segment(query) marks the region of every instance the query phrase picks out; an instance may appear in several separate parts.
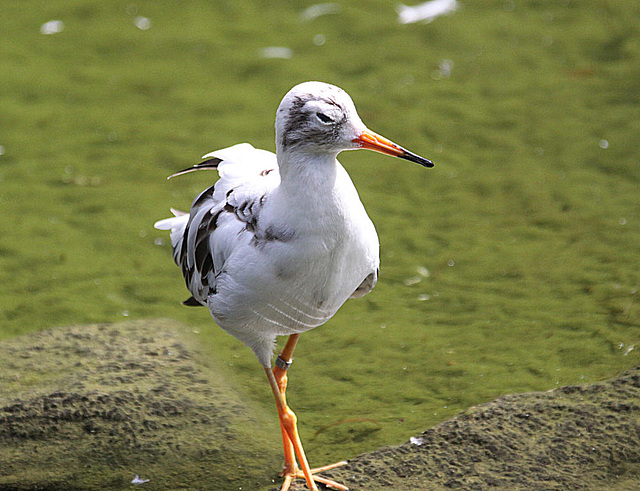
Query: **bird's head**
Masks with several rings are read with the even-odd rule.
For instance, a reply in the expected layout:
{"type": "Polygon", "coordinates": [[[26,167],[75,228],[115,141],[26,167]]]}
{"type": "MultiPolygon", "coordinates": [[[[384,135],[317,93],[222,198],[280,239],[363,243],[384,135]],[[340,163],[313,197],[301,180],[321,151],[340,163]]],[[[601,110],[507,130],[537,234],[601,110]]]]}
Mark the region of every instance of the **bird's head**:
{"type": "Polygon", "coordinates": [[[427,167],[433,167],[432,162],[409,151],[368,129],[361,120],[353,102],[345,91],[335,86],[320,82],[306,82],[293,87],[285,96],[279,106],[276,117],[276,142],[280,151],[299,151],[309,153],[338,153],[344,150],[364,148],[412,161],[427,167]]]}

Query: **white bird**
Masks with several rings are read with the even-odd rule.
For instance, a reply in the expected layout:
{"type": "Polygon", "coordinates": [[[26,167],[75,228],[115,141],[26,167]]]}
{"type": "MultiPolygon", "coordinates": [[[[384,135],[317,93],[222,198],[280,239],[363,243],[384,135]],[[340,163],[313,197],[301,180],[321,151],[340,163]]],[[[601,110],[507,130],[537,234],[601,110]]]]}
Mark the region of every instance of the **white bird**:
{"type": "Polygon", "coordinates": [[[317,490],[316,481],[339,490],[347,490],[345,486],[318,475],[321,471],[347,463],[343,462],[311,470],[298,435],[295,415],[286,404],[287,373],[299,335],[328,321],[347,299],[364,296],[376,285],[379,266],[379,241],[374,227],[349,176],[335,157],[343,150],[366,148],[432,167],[432,162],[405,149],[368,129],[362,122],[350,97],[340,88],[320,82],[306,82],[293,87],[282,100],[276,113],[276,154],[243,143],[205,155],[203,162],[169,177],[200,169],[218,169],[220,179],[196,198],[188,214],[172,210],[175,216],[155,223],[157,229],[170,230],[174,260],[180,266],[191,296],[184,304],[207,306],[218,325],[251,348],[264,368],[276,400],[283,440],[285,460],[282,491],[286,491],[295,478],[304,478],[309,489],[317,490]],[[276,336],[289,335],[287,344],[271,369],[271,362],[276,336]]]}

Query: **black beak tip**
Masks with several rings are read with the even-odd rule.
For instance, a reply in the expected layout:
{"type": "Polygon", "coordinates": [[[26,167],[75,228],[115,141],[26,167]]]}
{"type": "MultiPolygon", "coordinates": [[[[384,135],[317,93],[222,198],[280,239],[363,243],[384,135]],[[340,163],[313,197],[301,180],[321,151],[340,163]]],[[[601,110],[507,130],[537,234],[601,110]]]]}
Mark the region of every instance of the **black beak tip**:
{"type": "Polygon", "coordinates": [[[424,167],[429,168],[434,167],[434,163],[430,160],[408,151],[404,151],[406,152],[399,157],[419,164],[424,167]]]}
{"type": "Polygon", "coordinates": [[[420,163],[425,167],[430,168],[434,167],[434,163],[431,161],[427,159],[424,159],[424,162],[420,163]]]}

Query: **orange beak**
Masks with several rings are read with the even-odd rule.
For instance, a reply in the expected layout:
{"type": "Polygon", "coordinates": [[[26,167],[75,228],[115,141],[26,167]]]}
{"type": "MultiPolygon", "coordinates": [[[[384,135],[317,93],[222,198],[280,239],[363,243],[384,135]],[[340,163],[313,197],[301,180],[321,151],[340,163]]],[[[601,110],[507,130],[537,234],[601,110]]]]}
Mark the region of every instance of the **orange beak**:
{"type": "Polygon", "coordinates": [[[379,152],[388,155],[397,157],[417,163],[425,167],[433,167],[434,164],[429,160],[409,151],[380,135],[366,128],[359,136],[352,141],[363,148],[379,152]]]}

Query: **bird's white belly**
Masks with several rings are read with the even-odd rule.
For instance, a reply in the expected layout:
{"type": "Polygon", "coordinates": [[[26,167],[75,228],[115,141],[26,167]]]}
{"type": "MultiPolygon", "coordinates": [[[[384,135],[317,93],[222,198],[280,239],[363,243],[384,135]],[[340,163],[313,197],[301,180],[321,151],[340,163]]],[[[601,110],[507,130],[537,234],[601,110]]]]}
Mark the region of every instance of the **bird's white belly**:
{"type": "Polygon", "coordinates": [[[369,274],[377,268],[377,241],[364,243],[352,240],[348,237],[330,244],[311,238],[303,242],[295,239],[290,242],[273,242],[260,247],[250,246],[228,263],[226,273],[218,277],[216,294],[209,297],[209,306],[213,316],[220,326],[239,339],[250,345],[254,344],[251,338],[272,339],[276,336],[305,332],[322,324],[329,320],[369,274]]]}

